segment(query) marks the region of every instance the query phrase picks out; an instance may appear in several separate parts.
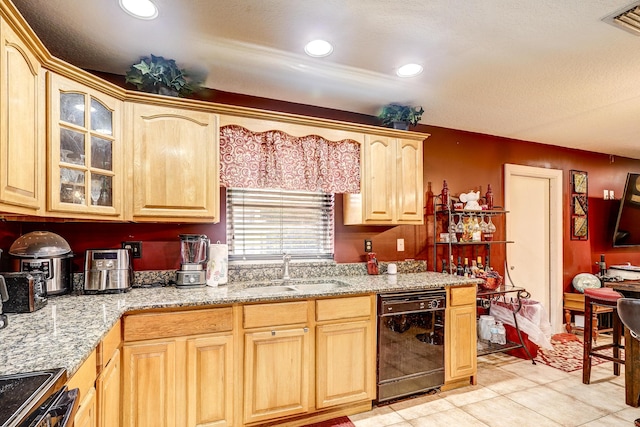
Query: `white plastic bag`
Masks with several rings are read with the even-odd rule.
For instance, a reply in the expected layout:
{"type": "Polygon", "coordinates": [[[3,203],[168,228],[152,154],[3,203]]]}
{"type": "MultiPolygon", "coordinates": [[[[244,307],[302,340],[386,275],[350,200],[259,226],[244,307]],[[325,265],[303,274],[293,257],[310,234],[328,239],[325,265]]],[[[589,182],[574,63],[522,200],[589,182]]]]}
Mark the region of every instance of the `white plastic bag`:
{"type": "MultiPolygon", "coordinates": [[[[552,349],[551,338],[551,326],[547,318],[546,312],[543,306],[538,302],[523,298],[521,310],[516,315],[519,329],[528,335],[528,339],[539,347],[545,349],[552,349]]],[[[517,304],[511,304],[509,308],[505,307],[507,304],[491,301],[490,314],[497,320],[501,321],[505,324],[515,327],[515,323],[513,313],[513,309],[517,308],[517,304]]]]}

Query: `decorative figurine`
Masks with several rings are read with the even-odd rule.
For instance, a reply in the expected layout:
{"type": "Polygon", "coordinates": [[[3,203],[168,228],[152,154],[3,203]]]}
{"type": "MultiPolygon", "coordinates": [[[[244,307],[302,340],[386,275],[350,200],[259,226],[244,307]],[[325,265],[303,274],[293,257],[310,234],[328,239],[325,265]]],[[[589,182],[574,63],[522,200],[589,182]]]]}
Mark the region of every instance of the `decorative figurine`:
{"type": "Polygon", "coordinates": [[[478,211],[482,209],[478,201],[480,198],[480,191],[474,192],[472,191],[468,193],[464,193],[460,194],[459,198],[461,202],[465,203],[464,210],[469,210],[478,211]]]}

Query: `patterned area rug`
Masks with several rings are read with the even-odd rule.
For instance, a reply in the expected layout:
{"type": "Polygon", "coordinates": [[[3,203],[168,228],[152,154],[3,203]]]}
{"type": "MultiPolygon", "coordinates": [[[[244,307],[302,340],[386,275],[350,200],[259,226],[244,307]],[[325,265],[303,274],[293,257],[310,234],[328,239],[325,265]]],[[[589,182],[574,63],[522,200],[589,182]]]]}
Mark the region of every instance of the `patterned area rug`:
{"type": "MultiPolygon", "coordinates": [[[[551,342],[553,346],[552,350],[539,349],[538,353],[535,359],[536,361],[561,370],[565,372],[572,372],[582,370],[583,362],[583,343],[582,338],[572,334],[558,334],[553,336],[551,342]]],[[[609,361],[600,358],[592,358],[592,366],[596,366],[609,361]]],[[[608,354],[612,354],[612,349],[607,349],[608,354]]]]}
{"type": "Polygon", "coordinates": [[[344,416],[313,424],[309,424],[305,427],[355,427],[354,425],[347,416],[344,416]]]}

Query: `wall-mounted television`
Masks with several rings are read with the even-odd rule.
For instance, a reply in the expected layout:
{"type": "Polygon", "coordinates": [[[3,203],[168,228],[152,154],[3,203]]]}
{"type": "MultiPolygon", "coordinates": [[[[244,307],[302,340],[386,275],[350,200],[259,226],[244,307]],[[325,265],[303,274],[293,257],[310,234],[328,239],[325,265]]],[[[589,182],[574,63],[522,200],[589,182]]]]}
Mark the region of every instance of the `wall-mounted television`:
{"type": "Polygon", "coordinates": [[[634,173],[628,173],[625,187],[618,212],[613,238],[613,247],[640,246],[640,174],[634,173]]]}

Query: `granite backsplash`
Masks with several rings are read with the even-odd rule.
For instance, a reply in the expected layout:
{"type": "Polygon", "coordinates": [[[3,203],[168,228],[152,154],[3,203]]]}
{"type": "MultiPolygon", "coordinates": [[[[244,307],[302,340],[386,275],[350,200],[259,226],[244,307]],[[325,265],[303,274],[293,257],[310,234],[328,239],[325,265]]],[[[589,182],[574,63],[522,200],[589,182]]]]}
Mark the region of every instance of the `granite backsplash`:
{"type": "MultiPolygon", "coordinates": [[[[333,262],[292,262],[289,267],[289,271],[291,279],[299,279],[321,277],[367,275],[366,263],[345,263],[341,264],[333,262]]],[[[275,280],[282,278],[282,262],[277,263],[258,263],[254,264],[242,263],[229,264],[229,282],[236,282],[275,280]]],[[[135,271],[132,287],[171,286],[175,284],[176,278],[176,270],[149,270],[147,271],[135,271]]],[[[398,274],[425,272],[428,268],[425,260],[396,261],[398,274]]],[[[84,273],[75,273],[73,277],[73,289],[77,291],[82,290],[84,281],[84,273]]],[[[380,274],[386,274],[388,262],[379,262],[379,268],[380,274]]]]}

